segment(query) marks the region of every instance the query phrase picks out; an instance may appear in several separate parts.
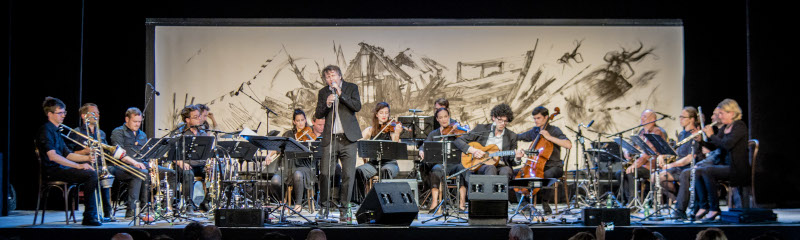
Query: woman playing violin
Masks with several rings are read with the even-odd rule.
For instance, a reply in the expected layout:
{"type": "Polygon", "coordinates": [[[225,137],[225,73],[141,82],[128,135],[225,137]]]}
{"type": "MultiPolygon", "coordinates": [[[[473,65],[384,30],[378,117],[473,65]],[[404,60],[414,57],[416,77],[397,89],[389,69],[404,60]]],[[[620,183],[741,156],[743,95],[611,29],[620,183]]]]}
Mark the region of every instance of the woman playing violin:
{"type": "MultiPolygon", "coordinates": [[[[457,123],[451,122],[450,113],[447,108],[438,108],[435,112],[436,121],[437,121],[441,127],[429,133],[425,141],[440,141],[440,138],[435,138],[433,137],[444,135],[453,135],[445,138],[445,141],[453,141],[459,136],[468,132],[468,129],[463,128],[457,123]]],[[[443,164],[436,164],[432,169],[430,174],[428,180],[431,185],[431,193],[432,199],[429,210],[434,210],[439,202],[439,189],[440,185],[445,184],[442,180],[445,175],[443,164]]],[[[459,209],[465,210],[466,188],[466,175],[471,171],[464,171],[460,176],[461,187],[459,189],[459,209]]],[[[447,175],[454,174],[464,169],[466,169],[460,164],[448,164],[447,169],[447,175]]],[[[420,158],[424,159],[424,144],[419,151],[420,158]]],[[[455,150],[454,145],[452,150],[455,150]]]]}
{"type": "MultiPolygon", "coordinates": [[[[379,101],[373,111],[372,126],[368,127],[362,131],[362,140],[387,140],[399,142],[403,128],[401,123],[394,121],[390,121],[390,108],[388,103],[379,101]]],[[[378,166],[378,160],[374,159],[370,159],[356,169],[356,188],[354,192],[357,196],[354,200],[359,202],[365,195],[366,186],[368,181],[378,174],[377,168],[378,166]]],[[[396,160],[390,159],[380,159],[381,171],[381,178],[394,178],[399,172],[399,168],[396,160]]]]}
{"type": "MultiPolygon", "coordinates": [[[[293,206],[294,210],[299,212],[302,208],[303,194],[306,189],[313,189],[316,179],[313,169],[314,163],[311,158],[299,158],[297,159],[292,159],[293,164],[290,163],[286,172],[293,173],[291,177],[287,179],[286,184],[293,187],[293,206]]],[[[283,136],[301,141],[306,141],[315,139],[316,137],[312,129],[307,122],[306,115],[301,109],[295,109],[293,115],[293,126],[292,130],[284,132],[283,136]]],[[[270,184],[273,192],[280,193],[280,191],[282,177],[279,173],[272,176],[270,184]]]]}
{"type": "MultiPolygon", "coordinates": [[[[550,114],[547,108],[540,106],[535,108],[532,112],[535,126],[531,129],[517,135],[517,140],[522,141],[533,142],[540,134],[540,141],[546,140],[553,143],[554,147],[550,158],[546,160],[543,171],[543,178],[558,178],[563,176],[563,162],[560,155],[560,147],[571,149],[572,143],[561,130],[561,129],[548,123],[550,114]]],[[[549,201],[553,196],[553,191],[550,189],[542,189],[540,193],[542,197],[543,208],[546,214],[550,214],[552,212],[549,205],[549,201]]],[[[514,175],[509,175],[510,180],[514,175]]]]}

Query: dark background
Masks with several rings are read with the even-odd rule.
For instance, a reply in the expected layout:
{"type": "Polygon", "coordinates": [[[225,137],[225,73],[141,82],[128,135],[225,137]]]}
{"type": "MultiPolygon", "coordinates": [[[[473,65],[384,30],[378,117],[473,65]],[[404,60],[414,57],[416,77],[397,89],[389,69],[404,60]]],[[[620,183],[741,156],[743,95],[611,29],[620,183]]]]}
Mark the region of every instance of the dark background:
{"type": "Polygon", "coordinates": [[[758,201],[780,207],[799,207],[798,200],[781,198],[781,191],[799,193],[800,179],[793,174],[799,163],[789,158],[791,124],[786,116],[792,112],[790,94],[791,80],[783,81],[791,67],[787,61],[792,43],[784,30],[789,14],[781,14],[782,6],[767,2],[725,1],[720,3],[701,1],[601,1],[585,2],[559,1],[514,3],[501,1],[383,2],[305,4],[291,1],[272,3],[247,3],[236,1],[91,1],[83,7],[81,1],[62,1],[48,2],[11,0],[7,3],[8,59],[8,83],[2,87],[7,96],[2,98],[0,115],[3,182],[10,179],[18,194],[18,209],[31,209],[35,206],[36,168],[32,143],[36,130],[46,121],[40,105],[46,96],[58,97],[66,103],[68,112],[65,125],[76,126],[78,121],[77,109],[82,103],[93,102],[99,105],[103,119],[101,127],[107,133],[124,122],[124,110],[132,106],[143,108],[145,95],[146,18],[440,18],[453,19],[476,18],[525,19],[680,19],[684,22],[685,72],[683,97],[685,105],[702,106],[709,112],[724,98],[733,98],[740,103],[752,137],[761,140],[760,159],[763,163],[757,185],[758,201]]]}

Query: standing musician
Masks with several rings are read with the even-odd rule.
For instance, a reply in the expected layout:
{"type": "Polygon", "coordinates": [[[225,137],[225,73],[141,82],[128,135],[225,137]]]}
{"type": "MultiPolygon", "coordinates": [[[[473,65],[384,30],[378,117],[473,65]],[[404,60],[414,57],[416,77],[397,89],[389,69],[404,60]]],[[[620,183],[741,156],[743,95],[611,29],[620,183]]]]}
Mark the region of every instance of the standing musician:
{"type": "MultiPolygon", "coordinates": [[[[677,156],[677,160],[671,163],[666,162],[665,156],[661,155],[657,156],[657,163],[663,170],[658,173],[661,187],[667,190],[663,194],[667,195],[669,199],[674,199],[678,200],[674,217],[681,219],[685,218],[686,202],[688,202],[689,184],[691,173],[690,169],[692,160],[697,156],[701,156],[700,144],[702,137],[697,135],[694,140],[681,145],[676,150],[677,156]],[[673,183],[678,177],[680,178],[680,183],[679,190],[673,183]]],[[[679,141],[683,141],[700,130],[700,117],[696,108],[689,106],[683,108],[679,116],[680,125],[684,128],[678,135],[679,141]]],[[[651,181],[655,181],[655,176],[651,176],[651,181]]]]}
{"type": "MultiPolygon", "coordinates": [[[[342,186],[339,190],[339,202],[341,207],[350,202],[354,181],[357,146],[356,142],[362,137],[355,113],[361,110],[361,101],[357,85],[343,81],[340,68],[336,66],[330,65],[323,69],[322,74],[328,86],[319,89],[315,118],[325,118],[325,125],[322,137],[323,157],[320,166],[320,196],[323,206],[330,206],[331,202],[326,202],[328,198],[328,192],[331,186],[330,181],[331,168],[335,166],[336,162],[342,161],[342,186]]],[[[318,218],[324,218],[328,214],[323,207],[318,218]]],[[[340,220],[345,220],[345,213],[340,215],[340,220]]],[[[341,213],[347,212],[345,208],[339,208],[341,213]]]]}
{"type": "MultiPolygon", "coordinates": [[[[141,193],[146,191],[146,184],[142,184],[144,180],[136,177],[125,171],[119,166],[108,166],[107,169],[110,174],[114,175],[117,180],[128,181],[128,197],[126,203],[126,211],[125,218],[132,218],[135,211],[135,201],[147,202],[147,195],[141,193]]],[[[82,124],[76,128],[77,131],[98,141],[104,144],[108,144],[105,132],[96,128],[100,116],[98,106],[93,103],[85,103],[79,110],[82,124]],[[92,119],[87,126],[87,119],[92,119]],[[99,132],[100,139],[96,139],[99,132]]],[[[106,187],[101,184],[102,191],[103,209],[104,218],[111,218],[110,186],[106,187]]],[[[145,165],[135,160],[126,154],[121,160],[126,163],[132,166],[146,176],[148,172],[145,165]]],[[[76,153],[89,155],[91,150],[76,144],[69,144],[76,153]]],[[[77,136],[76,139],[80,142],[87,141],[83,137],[77,136]]],[[[133,151],[127,151],[128,154],[133,154],[133,151]]]]}
{"type": "MultiPolygon", "coordinates": [[[[111,135],[111,143],[120,146],[124,149],[132,156],[146,153],[139,150],[144,146],[148,139],[146,133],[140,129],[143,120],[142,113],[137,107],[132,107],[127,109],[125,113],[124,124],[114,129],[111,135]]],[[[177,178],[175,170],[158,165],[158,171],[162,179],[167,178],[172,192],[177,193],[177,178]]],[[[184,194],[188,193],[189,189],[185,186],[191,186],[194,175],[191,170],[182,169],[181,173],[183,177],[184,194]]],[[[149,199],[148,195],[150,187],[145,185],[143,194],[143,199],[149,199]]],[[[133,158],[137,161],[141,163],[148,159],[133,158]]],[[[158,185],[159,183],[149,183],[158,185]]],[[[170,203],[173,200],[169,199],[170,203]]],[[[126,211],[126,217],[128,216],[126,211]]]]}
{"type": "MultiPolygon", "coordinates": [[[[287,180],[285,184],[293,186],[294,202],[293,209],[298,212],[302,210],[303,193],[308,189],[313,189],[316,182],[316,176],[314,170],[314,165],[313,158],[298,158],[293,160],[293,164],[288,166],[287,173],[292,173],[292,177],[287,180]]],[[[293,115],[293,126],[292,130],[284,132],[283,136],[301,141],[312,141],[317,138],[313,132],[312,127],[308,126],[306,115],[301,109],[295,109],[293,115]]],[[[280,193],[281,183],[282,178],[280,172],[272,176],[271,185],[275,193],[280,193]]]]}
{"type": "Polygon", "coordinates": [[[98,175],[96,171],[90,164],[97,160],[89,156],[74,153],[68,149],[64,139],[62,138],[59,127],[63,122],[66,115],[65,105],[61,100],[51,97],[46,97],[42,105],[44,112],[49,121],[39,128],[36,146],[40,154],[42,171],[46,180],[52,180],[65,181],[69,183],[76,183],[82,185],[85,195],[85,209],[83,213],[83,217],[82,224],[89,226],[101,226],[102,224],[97,217],[97,203],[95,200],[96,189],[98,185],[98,175]]]}
{"type": "MultiPolygon", "coordinates": [[[[372,126],[365,128],[362,132],[362,136],[364,140],[387,140],[399,142],[403,128],[401,123],[397,121],[389,119],[390,113],[390,107],[388,103],[384,102],[378,102],[373,111],[372,126]]],[[[399,172],[399,167],[395,159],[371,159],[365,160],[364,164],[360,166],[356,169],[356,185],[357,197],[356,202],[362,200],[366,193],[361,190],[366,191],[367,184],[372,178],[378,174],[378,161],[380,161],[380,170],[381,178],[393,179],[399,172]]]]}
{"type": "MultiPolygon", "coordinates": [[[[625,204],[633,198],[634,194],[634,184],[636,184],[635,177],[642,179],[647,179],[649,175],[654,163],[651,163],[650,159],[658,156],[650,156],[644,153],[638,158],[634,160],[625,150],[625,157],[629,162],[634,161],[631,165],[625,169],[624,179],[622,179],[623,174],[618,172],[618,179],[623,182],[624,188],[621,192],[622,203],[625,204]]],[[[652,148],[653,148],[652,144],[644,137],[644,134],[656,134],[662,137],[666,142],[667,138],[666,133],[661,127],[656,124],[657,117],[653,110],[648,109],[643,111],[640,117],[640,124],[644,124],[643,128],[638,132],[638,136],[652,148]]]]}
{"type": "MultiPolygon", "coordinates": [[[[437,108],[434,115],[440,126],[441,127],[429,133],[425,141],[438,141],[442,139],[436,139],[433,137],[444,135],[455,135],[450,137],[446,137],[445,141],[453,141],[459,136],[465,134],[469,130],[461,128],[451,121],[449,108],[437,108]]],[[[431,194],[432,198],[431,205],[429,210],[435,210],[436,206],[439,201],[439,185],[447,184],[441,181],[443,177],[449,175],[454,174],[466,168],[459,164],[451,164],[447,166],[446,173],[443,164],[435,164],[431,170],[431,173],[428,179],[431,184],[431,194]]],[[[459,209],[463,211],[465,209],[467,177],[468,171],[464,171],[460,176],[461,187],[459,189],[459,209]]],[[[420,158],[424,159],[424,152],[421,146],[419,153],[420,158]]]]}
{"type": "MultiPolygon", "coordinates": [[[[719,203],[717,195],[717,180],[729,180],[732,186],[742,187],[750,185],[750,179],[751,167],[749,163],[748,146],[748,130],[746,124],[741,120],[742,116],[742,112],[737,102],[732,99],[725,99],[716,106],[720,109],[719,114],[719,121],[723,125],[716,134],[711,125],[706,125],[703,130],[707,136],[710,143],[714,144],[721,150],[720,155],[723,159],[729,159],[729,165],[714,165],[701,167],[696,169],[696,173],[699,177],[696,184],[698,197],[707,200],[708,207],[700,206],[696,216],[699,218],[705,215],[702,221],[712,221],[720,214],[719,203]]],[[[747,201],[743,200],[739,206],[747,207],[747,201]]]]}
{"type": "MultiPolygon", "coordinates": [[[[493,123],[491,124],[482,124],[476,125],[472,131],[456,139],[454,145],[465,153],[469,153],[475,158],[480,158],[489,155],[482,150],[469,145],[472,142],[476,142],[483,146],[495,145],[503,151],[516,151],[517,147],[517,134],[507,128],[507,124],[513,121],[514,116],[512,110],[509,105],[502,103],[492,108],[490,113],[493,123]]],[[[472,172],[485,175],[513,175],[513,171],[511,167],[516,165],[516,161],[514,161],[514,157],[519,158],[523,156],[521,152],[517,152],[514,156],[506,156],[501,158],[496,164],[480,164],[477,169],[472,172]]]]}
{"type": "MultiPolygon", "coordinates": [[[[560,151],[561,147],[571,149],[572,143],[562,131],[558,127],[548,124],[550,115],[548,109],[542,106],[540,106],[533,109],[532,114],[535,126],[532,129],[517,135],[517,141],[533,142],[540,134],[539,141],[546,140],[552,142],[554,145],[550,158],[546,160],[543,170],[543,178],[558,178],[563,176],[563,162],[560,157],[560,151]]],[[[547,215],[553,212],[548,204],[554,193],[551,189],[541,189],[543,209],[547,215]]],[[[513,178],[512,174],[509,179],[513,178]]],[[[521,149],[520,152],[524,153],[521,149]]]]}

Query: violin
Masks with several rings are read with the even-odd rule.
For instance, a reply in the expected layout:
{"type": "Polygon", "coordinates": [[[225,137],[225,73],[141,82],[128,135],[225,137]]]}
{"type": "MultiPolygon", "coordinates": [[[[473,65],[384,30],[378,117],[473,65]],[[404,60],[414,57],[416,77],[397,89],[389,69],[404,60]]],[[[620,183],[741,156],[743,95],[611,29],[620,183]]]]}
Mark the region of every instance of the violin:
{"type": "Polygon", "coordinates": [[[463,126],[460,124],[456,122],[455,124],[452,124],[442,129],[441,132],[442,135],[461,135],[465,134],[470,131],[469,127],[467,126],[463,126]]]}
{"type": "Polygon", "coordinates": [[[393,119],[388,122],[383,124],[380,124],[379,127],[382,130],[379,132],[386,133],[394,133],[395,131],[396,126],[399,125],[401,126],[403,130],[407,131],[411,131],[411,129],[407,127],[402,126],[402,123],[393,119]]]}
{"type": "MultiPolygon", "coordinates": [[[[543,178],[545,162],[552,156],[555,146],[555,144],[542,137],[541,134],[538,134],[529,148],[529,152],[536,152],[534,155],[523,157],[523,166],[519,171],[515,178],[543,178]]],[[[560,113],[560,109],[556,107],[553,114],[551,114],[546,123],[542,127],[540,131],[546,130],[550,122],[560,113]]],[[[528,189],[517,189],[516,191],[522,194],[528,194],[528,189]]],[[[538,188],[532,190],[532,194],[536,194],[540,189],[538,188]]]]}
{"type": "Polygon", "coordinates": [[[314,133],[312,128],[308,126],[307,126],[301,130],[296,132],[295,135],[295,139],[298,141],[313,141],[317,137],[314,133]]]}

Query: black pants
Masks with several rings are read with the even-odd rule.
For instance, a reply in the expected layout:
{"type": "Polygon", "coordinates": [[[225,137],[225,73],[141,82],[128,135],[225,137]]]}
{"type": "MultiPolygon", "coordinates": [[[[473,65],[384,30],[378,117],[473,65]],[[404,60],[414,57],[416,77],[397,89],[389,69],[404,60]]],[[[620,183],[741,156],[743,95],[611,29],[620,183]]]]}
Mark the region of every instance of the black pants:
{"type": "MultiPolygon", "coordinates": [[[[650,171],[644,167],[640,167],[635,170],[635,173],[625,174],[622,180],[623,173],[625,173],[624,169],[616,173],[616,177],[623,185],[619,199],[621,203],[625,204],[632,200],[636,193],[634,192],[636,183],[635,178],[636,176],[641,180],[649,179],[650,175],[650,171]]],[[[637,189],[640,191],[644,192],[646,189],[637,189]]]]}
{"type": "MultiPolygon", "coordinates": [[[[126,204],[127,208],[126,216],[130,213],[132,214],[135,207],[135,203],[137,200],[143,203],[147,202],[148,193],[146,193],[149,188],[146,188],[148,184],[144,184],[144,180],[141,179],[124,170],[118,166],[113,166],[108,168],[109,172],[115,176],[116,180],[123,181],[128,181],[127,198],[126,204]]],[[[145,176],[149,176],[148,170],[131,167],[145,176]]],[[[105,213],[108,214],[110,212],[104,209],[105,213]]],[[[107,207],[110,209],[110,206],[107,207]]]]}
{"type": "Polygon", "coordinates": [[[82,184],[85,200],[85,204],[84,202],[85,209],[83,214],[84,218],[96,219],[97,211],[97,204],[95,200],[96,192],[98,185],[97,172],[93,170],[82,170],[73,168],[63,169],[59,168],[49,169],[47,175],[49,180],[53,180],[64,181],[70,183],[82,184]]]}
{"type": "MultiPolygon", "coordinates": [[[[441,164],[435,164],[430,171],[429,177],[427,178],[432,187],[440,188],[438,187],[443,184],[442,179],[444,176],[454,174],[465,169],[461,164],[448,164],[447,169],[447,174],[445,175],[444,166],[441,164]]],[[[468,171],[464,171],[460,176],[460,182],[461,186],[466,186],[467,175],[472,172],[468,171]]]]}
{"type": "MultiPolygon", "coordinates": [[[[378,175],[377,165],[377,161],[373,162],[371,161],[356,168],[355,181],[355,188],[353,191],[354,195],[352,196],[352,200],[359,203],[362,203],[367,193],[368,189],[366,189],[368,183],[373,177],[378,175]]],[[[396,177],[399,172],[399,167],[396,161],[389,161],[383,160],[381,163],[380,179],[392,179],[396,177]]]]}
{"type": "Polygon", "coordinates": [[[323,157],[320,163],[320,202],[325,206],[328,196],[328,191],[331,185],[329,170],[332,174],[336,163],[340,160],[342,169],[341,180],[341,186],[339,189],[339,203],[343,206],[350,202],[355,178],[355,168],[357,148],[356,142],[351,142],[342,134],[336,134],[329,145],[323,147],[323,157]],[[333,150],[333,156],[330,155],[331,150],[333,150]]]}
{"type": "Polygon", "coordinates": [[[697,183],[697,187],[696,191],[698,195],[698,198],[706,200],[706,206],[699,206],[700,208],[709,210],[710,211],[720,211],[717,193],[717,188],[718,180],[729,180],[730,171],[731,169],[729,165],[714,165],[705,167],[696,169],[697,183]]]}

